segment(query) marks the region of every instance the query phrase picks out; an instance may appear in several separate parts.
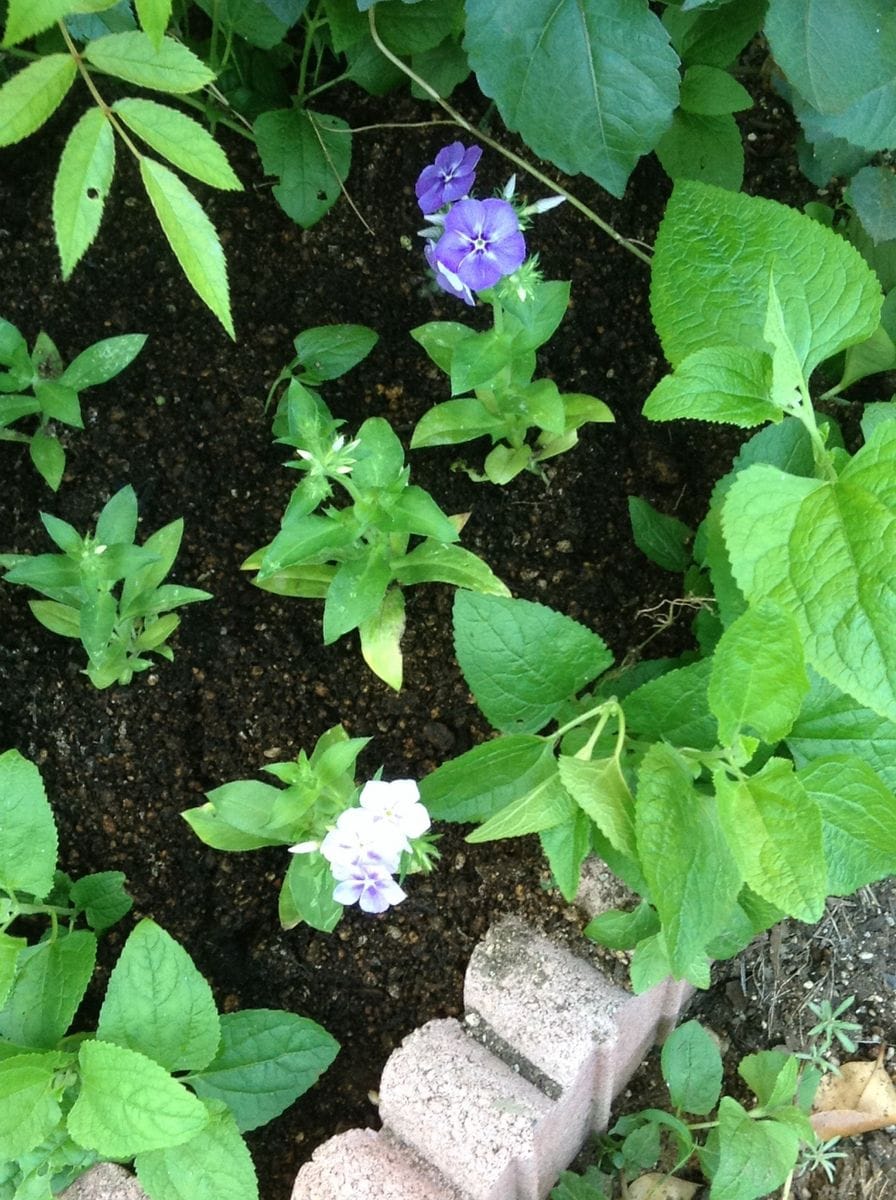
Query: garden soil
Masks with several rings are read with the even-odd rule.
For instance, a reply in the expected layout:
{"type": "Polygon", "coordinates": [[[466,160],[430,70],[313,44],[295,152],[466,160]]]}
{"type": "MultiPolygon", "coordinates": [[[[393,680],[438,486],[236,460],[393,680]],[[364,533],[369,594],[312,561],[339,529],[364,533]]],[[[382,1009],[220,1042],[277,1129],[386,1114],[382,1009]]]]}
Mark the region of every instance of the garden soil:
{"type": "MultiPolygon", "coordinates": [[[[86,101],[77,93],[38,136],[0,154],[0,312],[32,340],[44,328],[67,361],[99,338],[133,331],[150,335],[140,357],[118,378],[83,395],[85,430],[62,432],[69,460],[56,496],[38,478],[20,445],[0,444],[0,550],[39,553],[50,548],[36,514],[48,510],[86,532],[110,495],[129,482],[139,494],[142,536],[181,516],[186,536],[171,579],[212,592],[214,601],[184,609],[173,661],[103,692],[88,685],[80,647],[41,628],[28,612],[26,588],[0,588],[0,748],[16,747],[40,766],[59,825],[62,868],[74,876],[101,869],[122,869],[135,902],[134,914],[103,940],[101,977],[80,1014],[86,1027],[95,1017],[104,979],[134,918],[150,915],[182,942],[211,983],[220,1008],[282,1007],[312,1017],[338,1038],[343,1050],[326,1076],[278,1120],[250,1137],[264,1200],[286,1200],[295,1172],[322,1140],[346,1128],[377,1124],[376,1086],[388,1053],[417,1024],[462,1012],[462,978],[470,952],[495,918],[512,911],[549,930],[577,928],[580,918],[553,889],[535,839],[467,846],[462,828],[441,827],[439,870],[410,880],[406,902],[378,918],[350,909],[334,934],[278,928],[277,894],[288,860],[279,849],[226,855],[200,845],[179,814],[214,787],[294,756],[334,723],[371,740],[361,759],[361,776],[418,777],[489,736],[452,656],[451,588],[431,584],[408,590],[404,689],[397,695],[367,670],[354,634],[323,647],[320,603],[279,598],[254,588],[239,564],[274,535],[295,479],[272,440],[264,398],[303,328],[335,322],[367,323],[381,336],[370,358],[322,393],[349,433],[370,415],[386,416],[406,446],[419,416],[446,395],[445,381],[409,336],[409,329],[433,319],[483,320],[428,284],[420,247],[413,181],[438,148],[458,135],[451,127],[389,127],[441,116],[427,105],[345,91],[327,104],[357,127],[347,199],[308,232],[281,212],[248,142],[220,131],[246,190],[228,195],[194,186],[226,245],[238,341],[233,345],[189,288],[162,237],[124,150],[99,237],[68,283],[62,284],[49,215],[53,175],[66,136],[86,101]]],[[[675,653],[691,644],[687,611],[660,630],[681,582],[648,562],[632,544],[626,498],[635,494],[695,526],[739,442],[731,430],[686,423],[651,425],[639,413],[665,365],[649,319],[647,268],[567,205],[538,218],[528,237],[547,278],[572,280],[572,307],[538,363],[562,390],[591,392],[609,403],[617,422],[584,428],[578,448],[502,489],[470,482],[451,447],[409,454],[412,476],[450,513],[470,513],[462,538],[521,597],[551,605],[599,632],[620,660],[653,637],[648,654],[675,653]]],[[[811,1022],[805,1001],[855,994],[865,1053],[896,1037],[893,891],[885,886],[837,904],[815,932],[794,923],[718,971],[718,981],[696,1008],[737,1055],[774,1044],[796,1045],[811,1022]]],[[[758,83],[755,108],[744,120],[748,191],[800,204],[816,195],[798,173],[786,113],[758,83]]],[[[670,185],[654,162],[641,163],[621,203],[585,180],[566,182],[627,237],[652,244],[670,185]]],[[[896,1195],[896,1183],[879,1184],[891,1138],[881,1133],[849,1142],[840,1181],[829,1187],[818,1173],[794,1193],[805,1198],[896,1195]]],[[[480,195],[507,179],[504,161],[487,150],[480,167],[480,195]]],[[[637,1106],[662,1102],[648,1071],[626,1100],[637,1106]]],[[[488,104],[470,87],[458,101],[473,122],[488,116],[488,104]]],[[[483,443],[462,448],[468,463],[481,466],[483,443]]]]}

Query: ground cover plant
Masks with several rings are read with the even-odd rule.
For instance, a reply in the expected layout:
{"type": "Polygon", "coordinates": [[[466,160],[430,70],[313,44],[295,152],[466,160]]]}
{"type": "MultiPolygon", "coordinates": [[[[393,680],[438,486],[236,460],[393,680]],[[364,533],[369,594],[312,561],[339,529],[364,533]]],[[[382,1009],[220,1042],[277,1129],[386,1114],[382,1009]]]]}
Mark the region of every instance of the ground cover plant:
{"type": "MultiPolygon", "coordinates": [[[[9,4],[0,106],[4,263],[22,286],[2,299],[27,348],[48,327],[68,359],[115,330],[147,329],[152,336],[125,376],[83,400],[84,433],[69,443],[55,509],[72,531],[94,528],[100,508],[131,479],[150,529],[186,517],[182,575],[215,593],[177,629],[177,660],[92,694],[65,642],[44,636],[13,588],[3,588],[4,743],[28,751],[66,797],[61,844],[68,870],[125,868],[142,911],[173,931],[212,981],[221,1007],[287,1007],[314,1015],[351,1055],[305,1111],[269,1134],[270,1196],[288,1189],[288,1171],[334,1128],[376,1119],[368,1098],[384,1055],[414,1023],[457,1010],[460,971],[490,916],[509,906],[561,922],[585,850],[595,847],[645,901],[595,930],[612,945],[632,945],[638,986],[669,969],[709,983],[708,967],[769,923],[819,916],[825,899],[892,872],[892,646],[889,602],[892,329],[887,157],[878,155],[888,85],[871,32],[879,15],[886,46],[890,17],[863,3],[836,15],[838,43],[864,48],[861,67],[823,96],[812,84],[837,42],[813,9],[791,24],[783,5],[682,4],[658,13],[634,1],[570,34],[571,3],[531,57],[532,91],[513,92],[526,32],[544,25],[543,7],[490,5],[436,5],[313,3],[261,34],[238,23],[237,5],[125,4],[54,10],[45,32],[20,24],[29,7],[9,4]],[[338,557],[290,564],[317,580],[316,603],[276,588],[263,597],[238,576],[289,510],[336,526],[355,505],[355,440],[363,429],[396,453],[394,481],[420,488],[445,513],[465,514],[464,547],[519,599],[437,587],[379,592],[384,555],[375,551],[376,595],[402,598],[389,629],[392,695],[319,614],[338,557]],[[457,471],[454,445],[415,443],[409,485],[403,452],[446,391],[408,331],[458,325],[479,346],[489,309],[473,305],[494,214],[503,242],[501,320],[510,325],[542,289],[553,335],[498,363],[452,400],[502,399],[481,433],[502,445],[487,489],[457,471]],[[403,884],[393,847],[372,889],[322,852],[339,814],[365,810],[355,780],[417,781],[427,802],[469,752],[503,766],[484,818],[469,843],[440,814],[439,868],[403,884]],[[146,38],[216,78],[184,94],[249,191],[184,184],[154,121],[188,120],[175,93],[151,110],[110,51],[146,38]],[[235,840],[268,842],[249,855],[205,850],[183,828],[183,810],[215,819],[215,789],[246,785],[262,761],[281,772],[269,803],[294,807],[289,828],[227,826],[235,840]],[[101,167],[123,129],[139,157],[121,156],[114,188],[102,171],[55,204],[73,229],[98,207],[107,211],[64,288],[57,283],[60,232],[48,218],[59,161],[75,162],[95,134],[101,167]],[[301,753],[339,725],[361,746],[312,829],[299,822],[301,753]],[[819,181],[847,134],[864,156],[848,189],[820,195],[795,172],[786,107],[774,89],[786,90],[812,132],[819,181]],[[586,66],[611,48],[625,68],[600,76],[600,104],[622,123],[577,128],[557,147],[586,66]],[[538,249],[547,284],[525,273],[509,201],[552,192],[567,201],[538,220],[538,249]],[[479,198],[442,193],[445,222],[425,238],[437,275],[427,278],[411,239],[430,185],[459,178],[467,193],[472,164],[479,198]],[[180,281],[164,239],[182,262],[214,264],[204,301],[242,341],[234,349],[180,281]],[[316,873],[335,933],[317,933],[302,912],[294,885],[316,873]],[[571,426],[556,397],[604,397],[616,423],[571,426]],[[663,874],[651,849],[690,838],[694,812],[701,871],[681,874],[683,854],[663,874]],[[549,653],[500,658],[494,635],[531,623],[549,653]],[[452,57],[458,80],[469,69],[528,147],[510,138],[470,82],[441,110],[452,57]],[[813,204],[808,217],[736,194],[742,154],[750,191],[813,204]],[[615,196],[650,148],[678,182],[661,226],[669,186],[650,159],[639,164],[619,205],[587,182],[597,177],[615,196]],[[546,82],[559,45],[574,46],[562,107],[546,82]],[[732,66],[760,24],[787,76],[761,74],[762,43],[732,66]],[[165,180],[164,235],[149,223],[146,177],[165,180]],[[467,680],[479,701],[508,683],[523,712],[468,705],[467,680]],[[84,81],[52,111],[53,90],[36,87],[51,69],[84,81]],[[457,122],[446,130],[365,130],[396,119],[457,122]],[[547,851],[549,872],[532,842],[485,842],[529,824],[547,851]],[[302,476],[294,505],[278,465],[287,446],[302,476]],[[424,109],[403,95],[365,96],[409,76],[424,109]],[[394,886],[408,895],[378,920],[352,900],[395,901],[394,886]],[[289,880],[288,930],[278,931],[273,897],[289,880]],[[341,181],[372,237],[345,203],[304,233],[339,195],[341,181]],[[74,141],[91,82],[102,99],[74,141]],[[587,178],[555,180],[532,153],[587,178]],[[320,210],[291,221],[290,194],[320,210]],[[656,605],[669,613],[660,632],[644,627],[656,605]],[[452,605],[458,615],[458,675],[450,639],[452,605]],[[499,148],[518,172],[510,198],[499,148]],[[769,422],[735,459],[745,428],[769,422]],[[857,655],[877,654],[877,672],[856,670],[857,655]],[[657,343],[644,303],[651,274],[657,343]],[[636,112],[625,79],[644,78],[636,112]],[[328,117],[310,94],[329,86],[328,117]],[[22,193],[47,201],[21,211],[22,193]],[[744,813],[750,837],[731,834],[744,813]]],[[[47,490],[14,444],[2,550],[34,559],[47,490]]],[[[892,1025],[878,965],[860,982],[884,1037],[892,1025]]],[[[348,581],[348,608],[374,605],[348,581]]]]}

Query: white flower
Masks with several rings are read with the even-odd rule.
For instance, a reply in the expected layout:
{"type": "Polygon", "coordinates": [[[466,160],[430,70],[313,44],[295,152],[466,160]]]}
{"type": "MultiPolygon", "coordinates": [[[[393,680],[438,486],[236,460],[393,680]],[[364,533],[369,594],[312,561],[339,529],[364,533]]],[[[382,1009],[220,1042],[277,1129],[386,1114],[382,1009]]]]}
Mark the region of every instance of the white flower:
{"type": "Polygon", "coordinates": [[[361,809],[375,816],[378,821],[397,830],[404,839],[404,849],[410,849],[409,840],[419,837],[429,829],[431,821],[428,812],[419,799],[419,789],[415,780],[401,779],[392,781],[374,780],[366,783],[360,794],[361,809]]]}
{"type": "Polygon", "coordinates": [[[397,870],[402,852],[407,848],[407,840],[403,833],[393,825],[382,821],[374,814],[363,808],[350,808],[341,813],[335,826],[325,837],[320,847],[321,852],[331,865],[376,864],[390,873],[397,870]]]}

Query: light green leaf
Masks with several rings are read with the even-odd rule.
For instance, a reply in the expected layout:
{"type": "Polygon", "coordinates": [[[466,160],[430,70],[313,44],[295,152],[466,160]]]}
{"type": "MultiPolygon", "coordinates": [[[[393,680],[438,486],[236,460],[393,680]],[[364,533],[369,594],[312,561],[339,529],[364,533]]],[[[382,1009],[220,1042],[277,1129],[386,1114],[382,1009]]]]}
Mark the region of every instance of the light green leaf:
{"type": "Polygon", "coordinates": [[[465,48],[481,89],[494,100],[508,129],[518,131],[536,156],[547,158],[569,174],[585,173],[617,196],[622,196],[629,175],[639,157],[652,149],[670,121],[678,98],[677,58],[657,17],[639,0],[593,0],[587,5],[570,0],[467,0],[465,48]]]}
{"type": "Polygon", "coordinates": [[[570,820],[539,833],[539,839],[556,885],[567,902],[573,905],[579,888],[582,864],[592,849],[591,822],[584,810],[578,810],[570,820]]]}
{"type": "Polygon", "coordinates": [[[181,170],[213,187],[226,190],[241,190],[242,186],[232,169],[222,148],[199,122],[175,109],[148,99],[126,98],[115,101],[113,110],[131,130],[155,151],[181,170]]]}
{"type": "Polygon", "coordinates": [[[783,1051],[763,1051],[743,1057],[738,1067],[738,1073],[748,1085],[762,1107],[769,1109],[792,1104],[796,1093],[800,1069],[800,1063],[794,1055],[783,1051]]]}
{"type": "Polygon", "coordinates": [[[679,110],[674,115],[672,123],[656,145],[656,155],[667,174],[674,180],[694,180],[736,192],[741,187],[744,171],[744,153],[739,126],[731,114],[710,116],[679,110]]]}
{"type": "Polygon", "coordinates": [[[29,446],[31,461],[47,484],[53,491],[57,490],[61,482],[65,467],[65,452],[62,446],[54,436],[38,428],[32,436],[29,446]]]}
{"type": "Polygon", "coordinates": [[[104,206],[112,181],[115,163],[115,140],[109,120],[100,108],[90,108],[80,119],[70,133],[61,157],[53,191],[53,224],[62,266],[63,279],[68,279],[76,264],[94,240],[102,218],[104,206]]]}
{"type": "Polygon", "coordinates": [[[25,138],[43,125],[61,103],[69,90],[77,72],[75,61],[69,54],[48,54],[21,69],[0,88],[0,146],[11,145],[25,138]]]}
{"type": "Polygon", "coordinates": [[[80,639],[80,615],[78,609],[54,601],[44,600],[29,601],[29,606],[34,616],[44,627],[61,636],[80,639]]]}
{"type": "Polygon", "coordinates": [[[400,645],[405,626],[405,602],[400,588],[394,587],[388,590],[378,611],[370,617],[360,623],[359,627],[362,655],[366,663],[374,673],[396,691],[400,691],[402,684],[403,660],[400,645]]]}
{"type": "Polygon", "coordinates": [[[635,807],[633,798],[616,757],[592,760],[585,760],[561,754],[558,760],[560,777],[565,787],[579,806],[591,819],[619,852],[631,857],[637,857],[634,817],[635,807]]]}
{"type": "Polygon", "coordinates": [[[482,402],[473,397],[463,397],[436,404],[426,412],[417,424],[412,435],[411,449],[462,443],[494,432],[499,435],[502,431],[501,418],[488,410],[482,402]]]}
{"type": "Polygon", "coordinates": [[[551,744],[542,738],[521,734],[501,737],[478,746],[455,758],[451,759],[420,781],[421,799],[433,818],[452,822],[484,821],[552,775],[557,770],[551,744]]]}
{"type": "Polygon", "coordinates": [[[60,1122],[61,1109],[56,1097],[55,1077],[60,1067],[65,1064],[68,1056],[58,1051],[41,1054],[18,1054],[0,1062],[0,1161],[6,1164],[23,1156],[36,1147],[52,1134],[60,1122]]]}
{"type": "Polygon", "coordinates": [[[301,373],[300,377],[303,382],[313,385],[341,377],[366,357],[377,343],[379,335],[367,326],[355,324],[335,324],[310,328],[297,335],[293,343],[301,373]]]}
{"type": "Polygon", "coordinates": [[[359,625],[379,611],[392,578],[392,572],[383,552],[372,551],[362,557],[351,559],[340,564],[331,582],[325,602],[323,621],[323,641],[328,645],[359,625]]]}
{"type": "Polygon", "coordinates": [[[868,338],[879,323],[882,298],[878,280],[859,254],[840,236],[801,213],[770,200],[733,193],[693,181],[677,182],[657,236],[652,272],[651,309],[667,358],[676,367],[693,352],[715,345],[739,346],[766,354],[765,326],[769,303],[769,279],[773,271],[784,324],[806,378],[817,364],[849,345],[868,338]]]}
{"type": "Polygon", "coordinates": [[[222,1102],[209,1101],[207,1105],[210,1114],[208,1124],[194,1138],[178,1146],[139,1153],[135,1160],[137,1179],[150,1200],[257,1200],[258,1188],[255,1169],[247,1147],[240,1134],[233,1116],[222,1102]]]}
{"type": "Polygon", "coordinates": [[[116,0],[9,0],[6,32],[2,44],[6,46],[14,46],[31,37],[44,31],[68,14],[98,12],[111,6],[116,0]]]}
{"type": "Polygon", "coordinates": [[[720,821],[729,846],[747,883],[760,896],[791,916],[810,923],[821,918],[827,893],[827,878],[822,839],[822,824],[818,805],[807,793],[788,760],[772,758],[756,775],[737,780],[729,779],[721,769],[714,774],[720,821]]]}
{"type": "Polygon", "coordinates": [[[4,931],[0,931],[0,1007],[4,1004],[12,986],[17,969],[19,954],[27,946],[27,939],[19,937],[14,937],[4,931]]]}
{"type": "Polygon", "coordinates": [[[504,808],[467,836],[466,842],[479,843],[548,830],[572,820],[577,811],[575,802],[564,787],[555,766],[553,772],[504,808]]]}
{"type": "Polygon", "coordinates": [[[108,546],[119,544],[129,545],[134,542],[138,518],[138,508],[136,494],[131,485],[125,485],[108,500],[101,511],[97,522],[95,534],[97,541],[108,546]]]}
{"type": "Polygon", "coordinates": [[[190,1085],[202,1098],[223,1100],[233,1113],[240,1131],[251,1130],[273,1119],[307,1090],[330,1065],[338,1052],[340,1046],[322,1027],[313,1021],[288,1012],[254,1009],[221,1016],[221,1044],[215,1059],[203,1072],[189,1076],[190,1085]]]}
{"type": "Polygon", "coordinates": [[[394,559],[390,565],[396,581],[404,586],[428,582],[443,582],[473,591],[509,597],[509,591],[481,558],[460,546],[440,543],[427,539],[399,559],[394,559]]]}
{"type": "Polygon", "coordinates": [[[800,1136],[792,1129],[776,1121],[755,1119],[731,1096],[723,1096],[719,1106],[719,1159],[712,1185],[712,1200],[755,1200],[776,1190],[787,1178],[795,1164],[800,1144],[800,1136]]]}
{"type": "Polygon", "coordinates": [[[72,886],[70,892],[70,901],[84,911],[86,920],[95,932],[100,933],[109,928],[130,911],[133,901],[124,889],[125,877],[121,871],[103,871],[80,877],[72,886]]]}
{"type": "Polygon", "coordinates": [[[693,419],[729,423],[745,428],[781,419],[781,410],[769,398],[772,382],[771,360],[767,353],[736,346],[707,346],[688,355],[678,366],[674,373],[663,378],[646,400],[642,413],[651,420],[693,419]]]}
{"type": "Polygon", "coordinates": [[[668,672],[643,684],[625,697],[623,704],[627,725],[644,739],[655,741],[663,739],[675,744],[707,750],[713,749],[717,742],[717,724],[709,709],[707,692],[712,660],[706,659],[668,672]]]}
{"type": "Polygon", "coordinates": [[[309,228],[318,222],[339,197],[341,185],[347,178],[351,162],[351,134],[348,125],[341,118],[295,108],[263,112],[255,122],[253,129],[265,173],[279,177],[272,192],[287,215],[303,228],[309,228]]]}
{"type": "Polygon", "coordinates": [[[612,655],[600,637],[568,617],[542,605],[526,601],[460,591],[456,594],[453,613],[456,654],[465,678],[479,706],[494,727],[506,732],[534,732],[548,723],[562,704],[612,664],[612,655]]]}
{"type": "Polygon", "coordinates": [[[56,864],[58,845],[55,823],[38,768],[13,748],[0,755],[0,885],[9,892],[26,892],[39,901],[45,898],[52,886],[56,864]]]}
{"type": "Polygon", "coordinates": [[[867,763],[892,791],[896,791],[896,724],[879,715],[810,670],[810,690],[799,715],[787,738],[787,745],[798,767],[802,768],[820,758],[839,755],[855,755],[867,763]]]}
{"type": "Polygon", "coordinates": [[[97,1028],[97,1038],[143,1053],[170,1071],[199,1070],[207,1066],[216,1053],[220,1036],[217,1011],[210,987],[185,950],[164,930],[150,920],[143,919],[129,936],[111,973],[97,1028]]]}
{"type": "Polygon", "coordinates": [[[850,895],[864,885],[896,873],[896,797],[867,763],[849,755],[816,760],[801,769],[797,776],[821,812],[825,853],[828,865],[828,892],[833,895],[850,895]]]}
{"type": "MultiPolygon", "coordinates": [[[[146,341],[146,334],[130,334],[107,338],[93,344],[78,355],[68,366],[59,381],[77,392],[106,382],[124,370],[140,352],[146,341]]],[[[146,541],[147,548],[153,544],[153,537],[146,541]]]]}
{"type": "Polygon", "coordinates": [[[217,233],[201,206],[179,178],[164,165],[143,157],[140,161],[141,178],[166,237],[187,278],[197,293],[221,322],[230,337],[235,339],[230,307],[225,258],[217,233]]]}
{"type": "Polygon", "coordinates": [[[138,86],[173,94],[189,94],[209,84],[215,77],[213,72],[187,47],[171,38],[164,38],[157,50],[148,34],[141,31],[128,31],[109,35],[89,42],[83,52],[85,59],[100,70],[138,86]]]}
{"type": "Polygon", "coordinates": [[[690,1020],[675,1029],[663,1043],[661,1061],[663,1077],[669,1089],[671,1102],[675,1109],[698,1115],[707,1115],[715,1108],[719,1098],[723,1074],[723,1066],[718,1044],[697,1021],[690,1020]]]}
{"type": "Polygon", "coordinates": [[[102,1158],[129,1159],[142,1152],[177,1146],[190,1140],[209,1124],[209,1113],[200,1100],[156,1062],[133,1050],[98,1040],[83,1042],[79,1052],[81,1090],[67,1118],[68,1131],[77,1144],[96,1151],[102,1158]]]}
{"type": "Polygon", "coordinates": [[[654,903],[660,917],[669,960],[676,978],[686,976],[706,958],[706,945],[725,927],[743,880],[711,799],[695,789],[689,765],[669,746],[660,742],[650,747],[639,768],[635,812],[635,826],[638,856],[654,903]]]}
{"type": "Polygon", "coordinates": [[[752,604],[767,596],[793,613],[804,641],[807,660],[820,674],[882,716],[896,721],[896,598],[892,570],[896,546],[896,424],[888,422],[879,427],[870,441],[854,456],[834,483],[793,477],[770,466],[756,465],[738,475],[729,491],[723,511],[723,529],[737,583],[752,604]]]}
{"type": "Polygon", "coordinates": [[[725,745],[731,745],[741,732],[755,733],[764,742],[773,745],[787,735],[799,713],[803,699],[810,687],[805,670],[802,643],[796,623],[789,613],[766,599],[741,615],[726,629],[715,649],[708,694],[710,707],[719,722],[719,739],[725,745]]]}
{"type": "Polygon", "coordinates": [[[0,1015],[0,1036],[18,1045],[51,1049],[66,1033],[90,981],[95,962],[97,940],[93,932],[77,929],[50,942],[42,942],[21,951],[17,976],[0,1015]]]}
{"type": "Polygon", "coordinates": [[[166,29],[171,16],[172,0],[135,0],[135,6],[140,23],[143,29],[156,49],[160,47],[166,29]]]}
{"type": "Polygon", "coordinates": [[[319,853],[292,856],[279,896],[278,913],[283,929],[292,929],[302,921],[313,928],[329,934],[336,926],[343,916],[343,906],[332,899],[335,882],[328,861],[319,853]]]}

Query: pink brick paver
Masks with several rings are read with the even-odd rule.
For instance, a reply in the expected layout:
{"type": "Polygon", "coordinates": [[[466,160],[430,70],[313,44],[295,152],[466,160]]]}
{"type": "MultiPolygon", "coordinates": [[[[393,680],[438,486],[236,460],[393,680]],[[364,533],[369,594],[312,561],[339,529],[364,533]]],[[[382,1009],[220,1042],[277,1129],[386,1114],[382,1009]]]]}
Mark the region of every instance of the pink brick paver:
{"type": "Polygon", "coordinates": [[[432,1167],[383,1133],[367,1129],[355,1129],[329,1139],[315,1151],[310,1162],[300,1169],[292,1193],[292,1200],[424,1200],[472,1200],[469,1196],[454,1187],[432,1167]]]}
{"type": "Polygon", "coordinates": [[[147,1200],[146,1195],[133,1175],[123,1167],[112,1163],[100,1163],[90,1169],[61,1194],[60,1200],[147,1200]]]}

